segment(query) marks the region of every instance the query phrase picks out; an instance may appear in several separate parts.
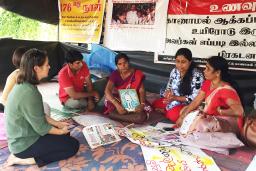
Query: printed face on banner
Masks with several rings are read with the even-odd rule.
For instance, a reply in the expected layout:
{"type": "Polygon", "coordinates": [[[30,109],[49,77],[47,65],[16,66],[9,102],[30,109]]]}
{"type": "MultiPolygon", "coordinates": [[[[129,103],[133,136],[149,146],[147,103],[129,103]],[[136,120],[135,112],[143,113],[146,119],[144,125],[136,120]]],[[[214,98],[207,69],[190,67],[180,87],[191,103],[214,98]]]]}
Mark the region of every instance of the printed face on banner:
{"type": "Polygon", "coordinates": [[[167,14],[168,2],[170,1],[164,0],[142,0],[138,1],[124,0],[108,0],[108,3],[106,15],[104,35],[104,40],[103,45],[113,50],[151,51],[152,52],[159,51],[163,51],[165,46],[166,30],[167,14]]]}
{"type": "Polygon", "coordinates": [[[155,21],[155,11],[156,3],[139,3],[135,4],[125,3],[113,3],[113,7],[112,14],[111,24],[124,24],[143,25],[153,25],[155,21]]]}

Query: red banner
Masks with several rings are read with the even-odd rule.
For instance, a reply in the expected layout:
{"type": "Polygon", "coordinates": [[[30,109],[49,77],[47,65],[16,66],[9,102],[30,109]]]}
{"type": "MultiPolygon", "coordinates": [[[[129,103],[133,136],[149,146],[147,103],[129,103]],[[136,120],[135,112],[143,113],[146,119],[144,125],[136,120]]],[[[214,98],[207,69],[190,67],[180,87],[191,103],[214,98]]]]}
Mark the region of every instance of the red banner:
{"type": "Polygon", "coordinates": [[[171,0],[169,1],[168,14],[176,15],[185,14],[210,15],[223,14],[232,14],[251,13],[255,13],[256,11],[256,0],[171,0]]]}
{"type": "Polygon", "coordinates": [[[179,48],[185,47],[190,49],[193,55],[194,61],[200,64],[204,64],[206,59],[210,56],[221,56],[227,59],[231,68],[237,69],[250,70],[256,71],[256,50],[255,52],[256,44],[256,30],[255,26],[256,22],[256,0],[169,0],[169,6],[167,24],[167,30],[166,43],[164,52],[160,52],[160,56],[155,56],[155,61],[163,63],[175,63],[174,55],[179,48]]]}

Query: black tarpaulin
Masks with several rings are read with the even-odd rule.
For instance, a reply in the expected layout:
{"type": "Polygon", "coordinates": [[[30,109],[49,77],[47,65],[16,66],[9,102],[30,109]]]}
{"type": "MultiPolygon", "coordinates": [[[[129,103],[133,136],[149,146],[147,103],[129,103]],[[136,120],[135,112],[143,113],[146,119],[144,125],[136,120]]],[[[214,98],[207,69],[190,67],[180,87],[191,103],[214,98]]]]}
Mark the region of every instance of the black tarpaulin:
{"type": "MultiPolygon", "coordinates": [[[[50,79],[57,74],[65,62],[64,58],[67,53],[66,52],[70,49],[76,49],[82,52],[89,53],[85,48],[67,44],[58,42],[27,41],[23,40],[5,39],[0,39],[0,86],[3,87],[5,83],[7,76],[15,69],[11,61],[12,55],[14,49],[20,46],[26,46],[30,48],[37,48],[42,50],[46,50],[49,56],[49,61],[51,68],[49,74],[50,79]]],[[[131,64],[136,68],[141,69],[145,73],[146,77],[145,84],[146,90],[152,92],[159,93],[160,88],[166,86],[167,81],[169,77],[170,70],[175,66],[171,65],[163,64],[158,64],[154,63],[154,57],[153,53],[149,52],[135,51],[130,52],[124,52],[129,56],[131,60],[131,64]]],[[[231,70],[231,74],[238,83],[241,89],[245,103],[246,105],[253,106],[254,94],[256,91],[256,72],[243,71],[231,70]]]]}
{"type": "Polygon", "coordinates": [[[23,16],[26,17],[38,20],[46,23],[53,24],[57,25],[59,21],[58,1],[59,0],[0,0],[0,6],[5,9],[9,11],[11,11],[23,16]]]}

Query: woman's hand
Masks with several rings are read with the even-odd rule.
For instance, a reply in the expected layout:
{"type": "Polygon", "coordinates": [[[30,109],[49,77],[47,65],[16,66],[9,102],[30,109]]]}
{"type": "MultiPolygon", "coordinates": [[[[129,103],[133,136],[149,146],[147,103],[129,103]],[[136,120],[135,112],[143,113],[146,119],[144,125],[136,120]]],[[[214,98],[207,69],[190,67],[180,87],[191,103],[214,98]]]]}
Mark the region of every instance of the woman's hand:
{"type": "Polygon", "coordinates": [[[94,103],[90,98],[87,102],[87,107],[88,111],[92,111],[95,107],[95,104],[94,103]]]}
{"type": "Polygon", "coordinates": [[[67,127],[71,124],[70,123],[62,121],[61,121],[57,122],[57,123],[56,127],[60,129],[64,129],[62,128],[67,127]]]}
{"type": "Polygon", "coordinates": [[[141,104],[137,106],[135,110],[135,112],[141,113],[144,109],[145,104],[141,104]]]}
{"type": "Polygon", "coordinates": [[[177,96],[172,95],[167,98],[164,98],[163,101],[164,104],[167,104],[173,101],[175,101],[177,96]]]}
{"type": "Polygon", "coordinates": [[[98,92],[97,91],[93,91],[93,96],[95,101],[98,102],[100,100],[100,96],[98,92]]]}
{"type": "Polygon", "coordinates": [[[169,99],[172,95],[173,97],[173,92],[170,90],[166,90],[164,93],[164,98],[165,98],[169,99]]]}
{"type": "Polygon", "coordinates": [[[128,113],[119,102],[116,106],[116,109],[118,113],[122,115],[128,113]]]}
{"type": "Polygon", "coordinates": [[[68,134],[70,132],[68,128],[68,126],[64,126],[64,127],[60,129],[60,135],[68,134]]]}
{"type": "Polygon", "coordinates": [[[128,111],[124,109],[124,108],[118,100],[114,98],[113,97],[111,101],[112,103],[115,107],[118,113],[122,115],[128,113],[128,111]]]}
{"type": "Polygon", "coordinates": [[[180,112],[180,115],[177,121],[176,120],[176,124],[179,128],[181,126],[183,121],[185,117],[188,113],[187,110],[187,106],[185,107],[183,107],[180,112]]]}
{"type": "Polygon", "coordinates": [[[170,90],[166,90],[164,94],[164,98],[163,103],[166,104],[170,103],[171,102],[176,100],[176,96],[172,94],[174,93],[170,90]]]}
{"type": "Polygon", "coordinates": [[[181,126],[185,117],[185,115],[180,115],[177,121],[176,120],[176,124],[179,128],[181,126]]]}

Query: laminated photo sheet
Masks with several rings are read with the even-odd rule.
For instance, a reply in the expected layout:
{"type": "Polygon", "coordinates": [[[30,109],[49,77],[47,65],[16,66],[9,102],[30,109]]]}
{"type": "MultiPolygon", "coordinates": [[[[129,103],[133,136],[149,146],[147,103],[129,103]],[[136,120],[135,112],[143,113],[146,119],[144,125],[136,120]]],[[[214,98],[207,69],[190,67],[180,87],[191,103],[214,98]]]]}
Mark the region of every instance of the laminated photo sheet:
{"type": "Polygon", "coordinates": [[[112,125],[108,123],[102,123],[104,124],[99,124],[85,127],[82,131],[90,147],[93,149],[100,146],[109,144],[120,141],[121,140],[114,128],[113,125],[112,125]]]}

